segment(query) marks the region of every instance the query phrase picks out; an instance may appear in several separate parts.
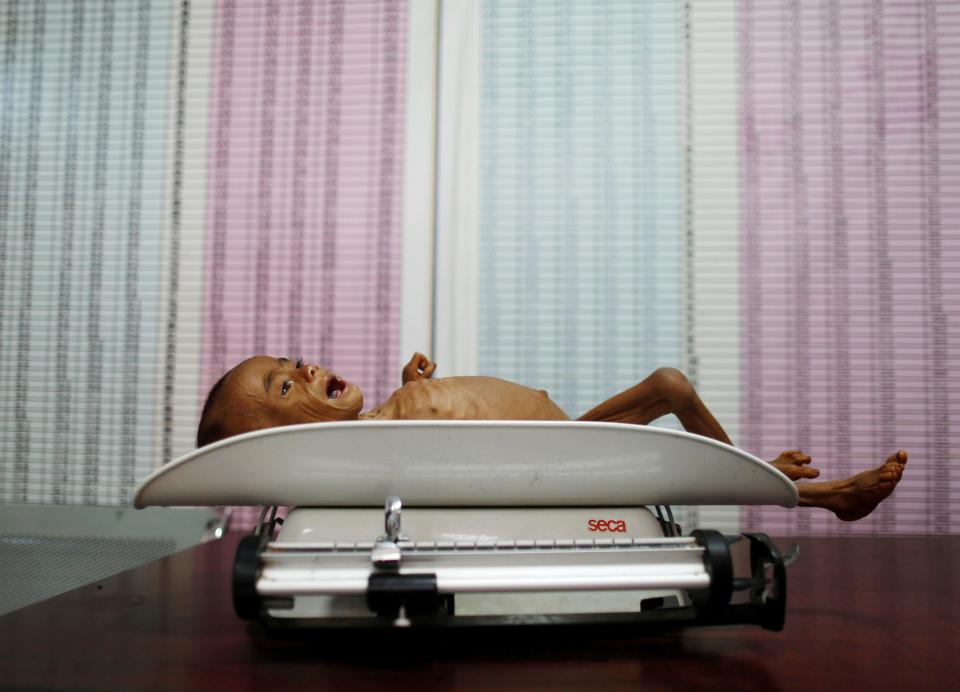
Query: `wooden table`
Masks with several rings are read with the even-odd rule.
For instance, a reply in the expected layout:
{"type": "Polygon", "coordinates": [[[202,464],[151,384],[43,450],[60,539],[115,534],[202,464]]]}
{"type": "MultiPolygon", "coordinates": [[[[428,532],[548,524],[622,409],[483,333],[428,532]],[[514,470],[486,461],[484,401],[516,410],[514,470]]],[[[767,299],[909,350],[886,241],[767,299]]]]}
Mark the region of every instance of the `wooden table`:
{"type": "MultiPolygon", "coordinates": [[[[801,558],[789,568],[788,609],[785,631],[773,634],[754,627],[703,628],[630,639],[614,639],[567,630],[554,636],[531,635],[432,639],[390,643],[362,638],[275,640],[236,619],[231,606],[229,577],[237,535],[222,539],[0,617],[0,686],[114,689],[291,689],[290,684],[327,688],[341,687],[507,689],[527,688],[683,688],[692,686],[728,689],[955,689],[960,679],[960,537],[800,538],[801,558]]],[[[793,541],[780,538],[781,548],[793,541]]]]}

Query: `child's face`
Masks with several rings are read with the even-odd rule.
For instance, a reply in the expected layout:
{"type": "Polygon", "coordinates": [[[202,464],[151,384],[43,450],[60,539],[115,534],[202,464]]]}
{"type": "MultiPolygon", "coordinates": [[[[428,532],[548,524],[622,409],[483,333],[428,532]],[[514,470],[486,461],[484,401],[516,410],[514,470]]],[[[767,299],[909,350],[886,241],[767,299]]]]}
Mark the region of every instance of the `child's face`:
{"type": "Polygon", "coordinates": [[[362,392],[358,387],[315,365],[295,363],[289,359],[264,356],[255,356],[236,366],[227,377],[211,412],[232,435],[266,428],[303,423],[356,420],[363,406],[362,392]]]}

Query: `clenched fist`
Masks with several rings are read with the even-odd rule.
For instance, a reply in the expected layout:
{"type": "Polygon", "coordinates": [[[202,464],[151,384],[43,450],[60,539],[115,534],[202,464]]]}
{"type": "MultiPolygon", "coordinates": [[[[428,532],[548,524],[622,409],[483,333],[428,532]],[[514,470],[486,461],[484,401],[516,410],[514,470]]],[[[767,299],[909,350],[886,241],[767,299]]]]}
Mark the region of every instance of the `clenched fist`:
{"type": "Polygon", "coordinates": [[[402,371],[402,380],[403,384],[413,381],[419,380],[430,379],[436,368],[436,363],[432,361],[422,354],[417,351],[412,357],[402,371]]]}

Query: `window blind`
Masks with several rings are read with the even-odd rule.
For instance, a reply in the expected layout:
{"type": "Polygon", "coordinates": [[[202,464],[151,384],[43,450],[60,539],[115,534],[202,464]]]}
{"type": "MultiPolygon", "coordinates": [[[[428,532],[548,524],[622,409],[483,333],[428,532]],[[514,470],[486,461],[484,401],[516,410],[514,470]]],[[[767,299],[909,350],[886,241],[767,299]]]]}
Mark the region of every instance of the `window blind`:
{"type": "Polygon", "coordinates": [[[681,35],[682,6],[672,3],[522,3],[485,1],[482,18],[480,284],[478,370],[546,390],[574,418],[663,365],[683,366],[682,320],[684,243],[682,204],[681,35]]]}
{"type": "Polygon", "coordinates": [[[960,28],[957,8],[950,2],[868,2],[508,3],[487,1],[482,16],[479,369],[547,389],[573,417],[662,364],[684,368],[738,445],[766,459],[798,446],[812,454],[825,479],[843,478],[878,465],[899,447],[912,453],[904,482],[872,517],[844,525],[824,511],[690,509],[684,521],[734,529],[740,524],[774,533],[955,532],[957,493],[948,460],[955,436],[957,332],[952,317],[960,296],[952,272],[958,260],[958,74],[953,44],[960,28]]]}
{"type": "Polygon", "coordinates": [[[97,504],[126,504],[137,481],[157,466],[192,448],[200,404],[213,381],[243,357],[258,352],[300,356],[323,363],[362,385],[370,402],[382,400],[396,380],[400,271],[399,244],[406,18],[405,2],[161,2],[5,3],[0,10],[3,86],[0,104],[0,415],[0,496],[4,501],[97,504]]]}
{"type": "MultiPolygon", "coordinates": [[[[404,90],[405,4],[401,2],[335,2],[323,3],[223,3],[218,9],[214,38],[208,192],[203,277],[201,396],[231,366],[254,354],[304,358],[341,374],[361,386],[367,409],[385,400],[398,382],[400,271],[399,251],[404,90]]],[[[255,516],[244,510],[241,521],[255,516]]]]}
{"type": "Polygon", "coordinates": [[[176,28],[177,13],[170,3],[72,3],[8,2],[0,10],[0,33],[3,43],[3,89],[0,116],[0,414],[0,494],[4,501],[101,504],[127,500],[136,480],[155,465],[158,363],[163,321],[159,297],[164,232],[162,228],[171,34],[176,28]]]}
{"type": "Polygon", "coordinates": [[[743,336],[743,443],[768,457],[782,446],[808,449],[827,478],[842,477],[878,464],[900,447],[912,454],[904,479],[894,494],[868,520],[843,525],[825,513],[749,510],[746,523],[773,533],[956,532],[959,495],[949,450],[958,442],[957,388],[958,324],[960,245],[957,198],[960,193],[960,54],[954,49],[960,28],[960,8],[949,2],[742,3],[738,23],[740,59],[743,336]]]}
{"type": "Polygon", "coordinates": [[[399,284],[399,213],[402,157],[404,16],[402,3],[225,3],[217,18],[214,52],[208,211],[205,255],[203,383],[211,384],[241,358],[258,353],[307,357],[358,382],[370,403],[384,400],[396,382],[399,284]]]}

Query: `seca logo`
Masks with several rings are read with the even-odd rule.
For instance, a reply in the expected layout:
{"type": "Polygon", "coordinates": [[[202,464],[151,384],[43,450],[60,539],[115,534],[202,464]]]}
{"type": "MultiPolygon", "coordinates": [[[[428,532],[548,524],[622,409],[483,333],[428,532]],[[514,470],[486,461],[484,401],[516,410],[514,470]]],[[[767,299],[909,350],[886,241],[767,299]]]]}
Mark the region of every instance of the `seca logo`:
{"type": "Polygon", "coordinates": [[[626,533],[626,522],[622,520],[606,520],[590,519],[588,522],[588,529],[592,532],[613,532],[626,533]]]}

